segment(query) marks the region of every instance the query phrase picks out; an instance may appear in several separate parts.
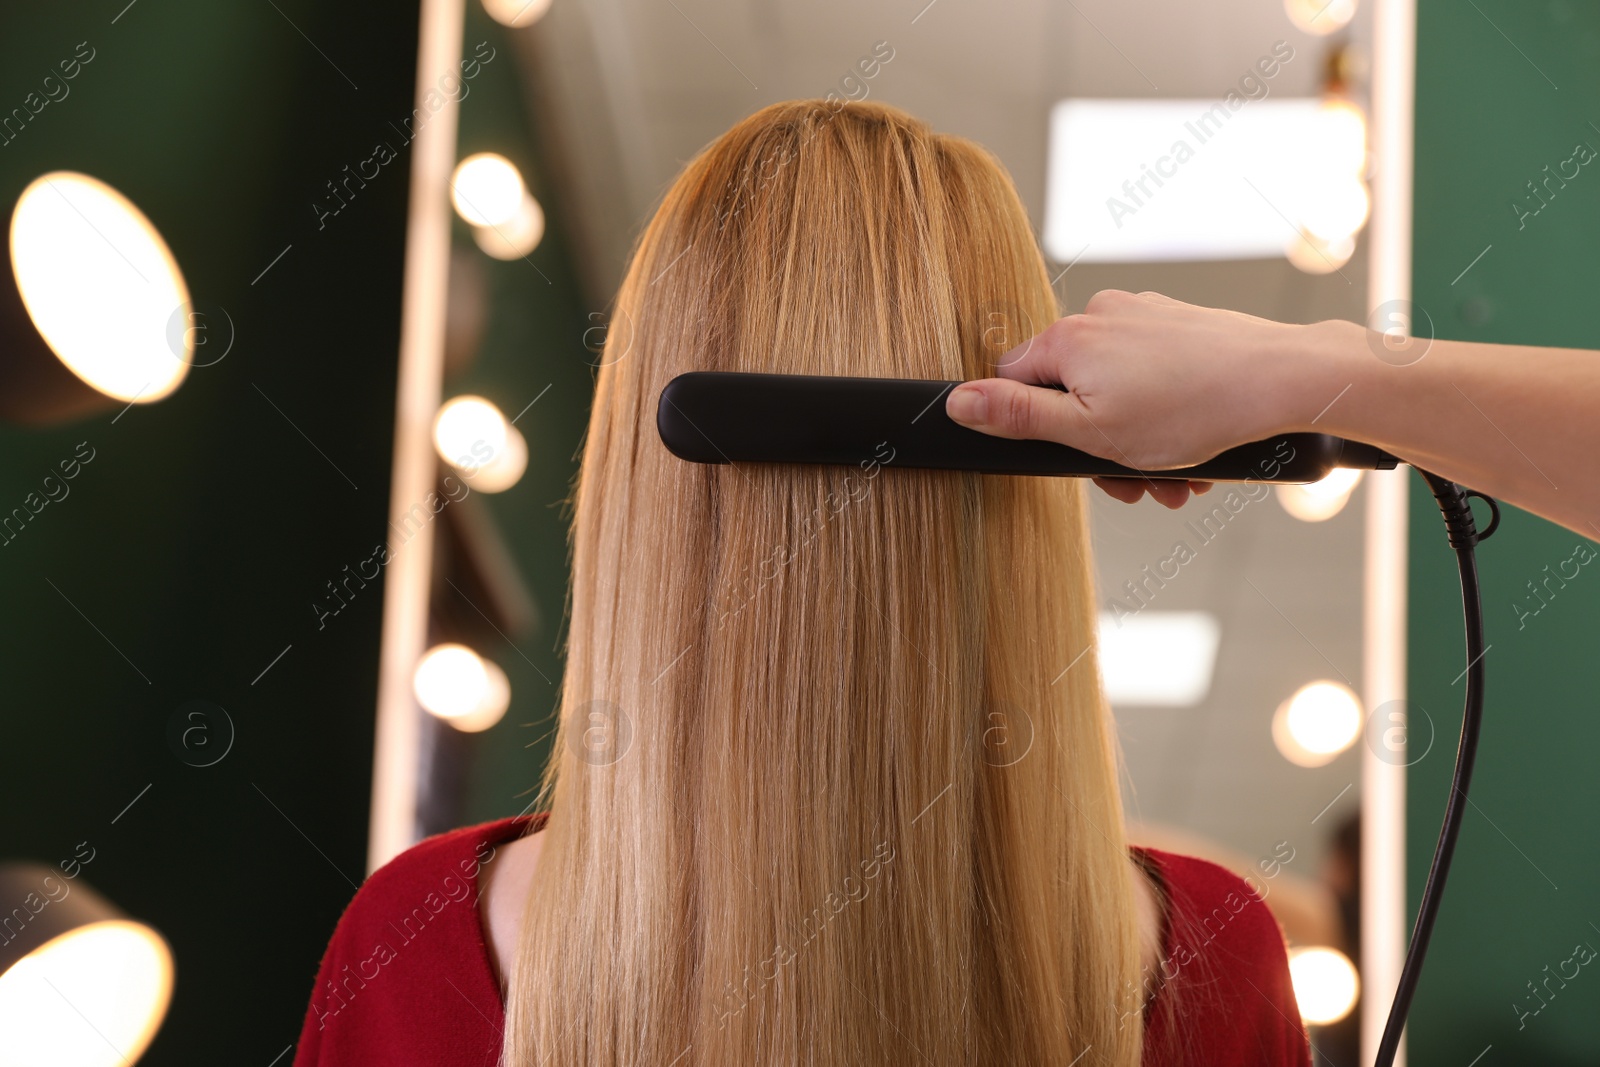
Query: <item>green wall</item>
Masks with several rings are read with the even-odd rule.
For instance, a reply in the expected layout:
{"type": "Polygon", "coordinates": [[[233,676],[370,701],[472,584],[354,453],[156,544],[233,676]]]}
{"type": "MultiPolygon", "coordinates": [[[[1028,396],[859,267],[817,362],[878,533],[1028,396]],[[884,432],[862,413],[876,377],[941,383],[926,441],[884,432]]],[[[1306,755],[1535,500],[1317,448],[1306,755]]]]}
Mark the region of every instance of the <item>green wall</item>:
{"type": "MultiPolygon", "coordinates": [[[[0,23],[0,112],[23,104],[59,60],[94,51],[62,99],[48,105],[0,153],[0,201],[9,206],[27,182],[49,169],[81,169],[122,189],[165,234],[200,305],[225,308],[233,323],[233,348],[161,403],[41,430],[0,425],[0,506],[9,514],[81,441],[94,451],[62,500],[49,504],[0,551],[0,720],[0,857],[58,863],[85,841],[95,854],[83,877],[129,913],[160,928],[176,952],[175,1000],[145,1064],[270,1063],[297,1038],[320,952],[364,871],[382,589],[372,582],[319,627],[313,603],[385,538],[410,154],[398,129],[412,112],[418,5],[315,4],[301,0],[245,5],[114,0],[83,5],[16,5],[0,23]],[[235,737],[217,762],[228,728],[211,709],[209,750],[175,748],[167,732],[175,711],[196,698],[225,710],[235,737]],[[339,212],[319,219],[314,202],[332,205],[324,183],[371,156],[380,140],[399,151],[339,212]]],[[[566,583],[562,511],[592,384],[584,317],[567,262],[559,209],[543,186],[505,34],[472,3],[465,43],[495,48],[462,104],[462,149],[497,148],[520,163],[551,219],[545,243],[524,262],[486,263],[494,302],[480,361],[448,391],[483,391],[513,413],[548,384],[552,388],[519,422],[533,453],[523,484],[490,501],[541,607],[543,623],[522,648],[484,647],[511,675],[516,703],[504,724],[460,747],[470,762],[463,820],[516,812],[549,747],[520,724],[548,716],[561,668],[554,648],[566,583]]]]}
{"type": "MultiPolygon", "coordinates": [[[[10,512],[79,441],[95,451],[64,499],[46,506],[0,554],[0,663],[4,664],[0,855],[56,863],[85,840],[95,852],[82,877],[129,913],[158,927],[176,954],[176,984],[169,1016],[142,1064],[269,1063],[296,1039],[321,949],[363,872],[382,591],[372,586],[320,631],[310,603],[385,535],[409,158],[405,150],[320,229],[312,204],[345,166],[358,164],[410,112],[416,49],[417,4],[277,3],[97,2],[6,7],[0,38],[0,109],[19,104],[82,41],[95,51],[64,99],[49,105],[0,154],[0,201],[8,209],[27,181],[51,168],[81,169],[118,187],[163,231],[199,305],[226,308],[234,343],[221,363],[192,370],[178,392],[158,403],[45,430],[0,426],[0,506],[10,512]],[[169,743],[173,713],[196,698],[224,709],[233,726],[232,749],[209,767],[210,750],[169,743]]],[[[214,710],[204,734],[221,747],[228,728],[214,710]]],[[[208,343],[224,346],[227,328],[214,318],[208,343]]]]}
{"type": "MultiPolygon", "coordinates": [[[[1542,1009],[1526,983],[1542,984],[1583,943],[1600,950],[1600,703],[1600,573],[1590,567],[1536,599],[1528,583],[1542,584],[1586,539],[1508,506],[1501,529],[1478,549],[1486,625],[1487,704],[1482,744],[1455,866],[1407,1033],[1412,1064],[1531,1064],[1554,1065],[1600,1063],[1600,968],[1585,965],[1565,987],[1551,978],[1542,1009]]],[[[1440,337],[1600,349],[1600,159],[1584,166],[1539,209],[1526,184],[1554,172],[1580,142],[1600,150],[1600,7],[1593,3],[1421,0],[1418,27],[1414,296],[1440,337]]],[[[1437,734],[1432,751],[1411,769],[1408,790],[1408,889],[1414,915],[1442,814],[1459,727],[1464,657],[1458,581],[1437,510],[1421,478],[1412,479],[1408,652],[1409,695],[1431,718],[1437,734]]]]}
{"type": "MultiPolygon", "coordinates": [[[[382,601],[382,582],[370,582],[320,624],[315,604],[386,536],[410,154],[399,128],[412,113],[418,4],[275,2],[221,6],[193,0],[113,0],[83,5],[15,5],[0,16],[0,113],[16,106],[85,41],[95,56],[0,154],[0,204],[48,169],[81,169],[121,189],[164,233],[200,306],[227,309],[234,347],[160,403],[43,430],[0,425],[0,512],[19,505],[81,441],[94,451],[61,501],[49,504],[0,553],[0,722],[0,858],[60,862],[85,842],[95,851],[84,880],[167,937],[176,955],[176,993],[166,1022],[142,1064],[270,1063],[297,1039],[322,948],[364,873],[382,601]],[[235,736],[224,756],[205,767],[229,730],[214,709],[204,734],[217,748],[175,747],[168,733],[175,712],[197,698],[225,711],[235,736]],[[381,140],[398,152],[336,215],[325,183],[370,157],[381,140]]],[[[548,215],[546,240],[527,259],[505,264],[484,257],[491,307],[480,356],[445,392],[482,392],[512,415],[550,386],[518,423],[530,445],[529,473],[509,492],[479,499],[497,519],[541,612],[540,626],[511,643],[493,634],[478,646],[511,676],[514,707],[499,727],[449,744],[458,823],[518,812],[547,755],[549,722],[561,663],[557,647],[567,575],[563,509],[592,392],[594,335],[570,268],[560,208],[545,180],[507,34],[470,3],[464,52],[493,48],[461,104],[461,151],[500,150],[519,164],[548,215]]]]}

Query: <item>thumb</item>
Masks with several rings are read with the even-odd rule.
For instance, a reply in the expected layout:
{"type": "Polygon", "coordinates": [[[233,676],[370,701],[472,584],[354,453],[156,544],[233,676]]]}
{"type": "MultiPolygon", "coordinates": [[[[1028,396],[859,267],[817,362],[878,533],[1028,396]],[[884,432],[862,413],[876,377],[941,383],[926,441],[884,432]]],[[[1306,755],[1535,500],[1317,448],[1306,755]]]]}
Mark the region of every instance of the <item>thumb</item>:
{"type": "Polygon", "coordinates": [[[996,436],[1014,439],[1043,439],[1089,451],[1087,437],[1095,435],[1076,408],[1070,392],[1026,384],[1003,378],[994,378],[964,383],[952,390],[946,401],[946,412],[956,423],[996,436]]]}

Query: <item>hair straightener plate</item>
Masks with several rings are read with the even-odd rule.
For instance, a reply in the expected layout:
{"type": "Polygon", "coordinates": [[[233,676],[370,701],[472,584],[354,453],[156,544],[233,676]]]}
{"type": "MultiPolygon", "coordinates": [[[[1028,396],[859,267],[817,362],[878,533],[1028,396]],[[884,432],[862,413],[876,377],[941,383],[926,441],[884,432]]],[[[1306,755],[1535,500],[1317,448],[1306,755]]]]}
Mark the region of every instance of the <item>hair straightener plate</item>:
{"type": "Polygon", "coordinates": [[[956,381],[701,371],[679,374],[663,388],[658,404],[657,427],[665,447],[682,459],[702,463],[762,462],[855,465],[891,447],[893,467],[948,469],[1003,474],[1094,477],[1109,476],[1235,482],[1309,483],[1318,480],[1335,468],[1393,469],[1397,458],[1373,446],[1316,433],[1292,433],[1230,449],[1198,465],[1179,469],[1140,470],[1053,442],[999,438],[959,425],[946,414],[943,399],[956,381]]]}

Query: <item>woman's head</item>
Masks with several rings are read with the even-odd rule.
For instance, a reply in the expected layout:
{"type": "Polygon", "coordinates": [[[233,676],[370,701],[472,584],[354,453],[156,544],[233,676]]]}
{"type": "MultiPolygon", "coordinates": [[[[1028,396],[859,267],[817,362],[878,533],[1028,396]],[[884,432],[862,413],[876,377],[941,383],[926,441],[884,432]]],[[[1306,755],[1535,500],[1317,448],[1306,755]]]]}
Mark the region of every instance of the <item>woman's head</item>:
{"type": "Polygon", "coordinates": [[[804,101],[771,106],[741,122],[687,165],[640,239],[613,314],[576,492],[570,627],[559,740],[547,785],[551,813],[509,1001],[507,1063],[864,1063],[1137,1062],[1140,1027],[1124,1003],[1138,965],[1131,891],[1112,753],[1092,650],[1095,622],[1082,491],[1077,481],[896,469],[892,435],[856,467],[692,465],[669,454],[654,431],[657,397],[672,376],[695,369],[953,379],[991,376],[994,360],[1056,317],[1055,301],[1025,215],[1003,168],[984,150],[879,104],[804,101]]]}

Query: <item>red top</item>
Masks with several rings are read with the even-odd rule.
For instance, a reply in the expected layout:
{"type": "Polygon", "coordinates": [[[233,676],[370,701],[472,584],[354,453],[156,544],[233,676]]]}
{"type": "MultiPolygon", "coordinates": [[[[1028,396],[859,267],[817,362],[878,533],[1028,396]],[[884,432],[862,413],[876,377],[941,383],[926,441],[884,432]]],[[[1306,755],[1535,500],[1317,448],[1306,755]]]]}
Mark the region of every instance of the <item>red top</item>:
{"type": "MultiPolygon", "coordinates": [[[[389,1067],[495,1067],[501,1043],[503,1006],[478,909],[478,869],[494,858],[495,846],[515,839],[531,821],[542,829],[544,815],[501,820],[453,831],[423,841],[370,875],[340,919],[321,964],[294,1061],[295,1067],[379,1064],[389,1067]]],[[[1137,849],[1163,884],[1168,899],[1159,991],[1146,1008],[1145,1067],[1210,1064],[1247,1064],[1256,1067],[1310,1067],[1309,1047],[1292,990],[1282,932],[1264,903],[1234,874],[1203,860],[1143,848],[1137,849]]]]}

